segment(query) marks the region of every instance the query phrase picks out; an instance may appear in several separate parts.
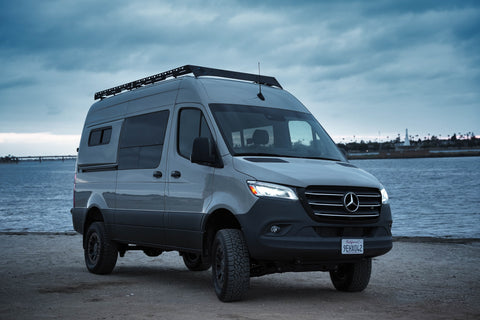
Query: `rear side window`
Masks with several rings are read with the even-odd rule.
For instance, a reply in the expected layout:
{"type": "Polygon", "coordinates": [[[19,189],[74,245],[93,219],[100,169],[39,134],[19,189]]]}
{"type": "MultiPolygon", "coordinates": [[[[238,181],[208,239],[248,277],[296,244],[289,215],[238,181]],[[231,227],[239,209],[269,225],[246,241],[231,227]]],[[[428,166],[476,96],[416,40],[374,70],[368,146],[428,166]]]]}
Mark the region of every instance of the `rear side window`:
{"type": "Polygon", "coordinates": [[[131,117],[126,119],[122,128],[119,145],[118,169],[146,169],[155,168],[159,165],[161,158],[167,124],[168,122],[169,110],[157,112],[131,117]]]}
{"type": "Polygon", "coordinates": [[[95,129],[90,132],[88,146],[92,146],[103,145],[108,144],[110,141],[112,131],[112,127],[105,127],[107,128],[103,128],[95,129]]]}

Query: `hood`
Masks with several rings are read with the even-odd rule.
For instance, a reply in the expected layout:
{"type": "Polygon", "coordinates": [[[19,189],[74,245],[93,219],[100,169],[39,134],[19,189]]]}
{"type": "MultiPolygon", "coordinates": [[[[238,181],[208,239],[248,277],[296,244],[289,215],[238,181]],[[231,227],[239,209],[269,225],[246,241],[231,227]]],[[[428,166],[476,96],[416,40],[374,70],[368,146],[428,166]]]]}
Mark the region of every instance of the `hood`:
{"type": "Polygon", "coordinates": [[[254,178],[259,181],[268,182],[304,188],[308,186],[315,185],[350,186],[363,187],[382,188],[381,183],[371,174],[348,163],[335,161],[297,158],[281,158],[245,156],[243,157],[233,157],[233,164],[235,169],[254,178]]]}

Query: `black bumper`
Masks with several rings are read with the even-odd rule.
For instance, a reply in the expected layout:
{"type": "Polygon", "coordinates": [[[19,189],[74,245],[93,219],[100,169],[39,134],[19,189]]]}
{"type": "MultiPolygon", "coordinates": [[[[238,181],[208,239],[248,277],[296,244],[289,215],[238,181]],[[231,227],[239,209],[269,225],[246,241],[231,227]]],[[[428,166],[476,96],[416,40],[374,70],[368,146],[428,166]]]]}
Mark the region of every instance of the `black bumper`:
{"type": "Polygon", "coordinates": [[[303,263],[354,261],[365,258],[370,258],[384,254],[392,249],[392,240],[391,229],[392,219],[389,205],[382,205],[380,216],[374,219],[360,220],[353,218],[346,218],[321,222],[315,221],[308,215],[300,201],[265,199],[260,198],[248,213],[237,215],[248,246],[251,257],[259,261],[295,261],[303,263]],[[341,250],[342,239],[363,239],[364,245],[364,254],[342,255],[341,250]]]}
{"type": "Polygon", "coordinates": [[[83,234],[84,230],[84,225],[87,211],[86,208],[72,208],[70,211],[72,215],[72,221],[75,232],[76,231],[81,234],[83,234]]]}

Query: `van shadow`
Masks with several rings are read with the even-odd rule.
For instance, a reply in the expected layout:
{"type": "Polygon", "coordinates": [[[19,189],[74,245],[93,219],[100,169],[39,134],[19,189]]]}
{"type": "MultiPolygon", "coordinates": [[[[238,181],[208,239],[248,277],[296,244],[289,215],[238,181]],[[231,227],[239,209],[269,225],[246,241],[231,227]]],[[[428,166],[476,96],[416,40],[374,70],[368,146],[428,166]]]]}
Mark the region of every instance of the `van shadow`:
{"type": "Polygon", "coordinates": [[[177,283],[183,287],[187,286],[196,289],[209,285],[211,280],[211,275],[210,271],[198,272],[194,272],[182,267],[175,268],[160,266],[122,266],[115,269],[113,275],[118,278],[133,280],[137,282],[147,283],[151,284],[154,283],[171,285],[177,283]]]}
{"type": "MultiPolygon", "coordinates": [[[[335,290],[329,281],[328,276],[322,277],[317,276],[313,279],[309,279],[309,275],[302,275],[291,273],[277,275],[271,275],[255,278],[251,278],[249,291],[243,301],[257,302],[282,301],[294,302],[299,301],[317,301],[320,299],[323,301],[333,301],[338,300],[339,295],[344,295],[344,293],[340,293],[335,290]]],[[[143,266],[120,266],[112,275],[124,282],[133,282],[152,287],[159,286],[159,289],[190,291],[192,295],[197,295],[199,291],[205,296],[209,296],[215,298],[211,276],[211,270],[199,272],[190,271],[185,267],[143,266]]]]}

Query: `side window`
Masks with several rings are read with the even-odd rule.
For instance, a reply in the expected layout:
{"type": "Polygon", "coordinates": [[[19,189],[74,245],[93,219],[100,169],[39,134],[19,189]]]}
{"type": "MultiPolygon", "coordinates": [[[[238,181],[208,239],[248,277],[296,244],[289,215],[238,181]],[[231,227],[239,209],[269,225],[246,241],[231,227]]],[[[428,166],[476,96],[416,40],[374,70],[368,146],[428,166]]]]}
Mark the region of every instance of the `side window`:
{"type": "Polygon", "coordinates": [[[88,146],[94,146],[108,144],[110,141],[110,139],[112,131],[112,127],[106,127],[108,128],[103,128],[95,129],[90,132],[88,143],[88,146]]]}
{"type": "Polygon", "coordinates": [[[190,159],[194,139],[197,137],[206,137],[213,141],[211,133],[206,121],[202,113],[199,109],[187,109],[189,108],[180,110],[180,116],[179,116],[177,148],[180,155],[188,159],[190,159]]]}
{"type": "Polygon", "coordinates": [[[311,146],[314,141],[312,128],[308,122],[304,121],[299,121],[295,120],[288,123],[289,127],[291,142],[293,146],[301,146],[299,145],[307,146],[311,146]]]}
{"type": "Polygon", "coordinates": [[[236,150],[236,148],[240,148],[245,144],[242,144],[242,136],[240,131],[234,131],[236,132],[232,132],[232,139],[231,143],[236,150]]]}
{"type": "Polygon", "coordinates": [[[120,170],[125,169],[145,169],[156,168],[160,163],[169,113],[167,110],[127,118],[123,125],[120,137],[119,148],[118,165],[120,170]]]}

